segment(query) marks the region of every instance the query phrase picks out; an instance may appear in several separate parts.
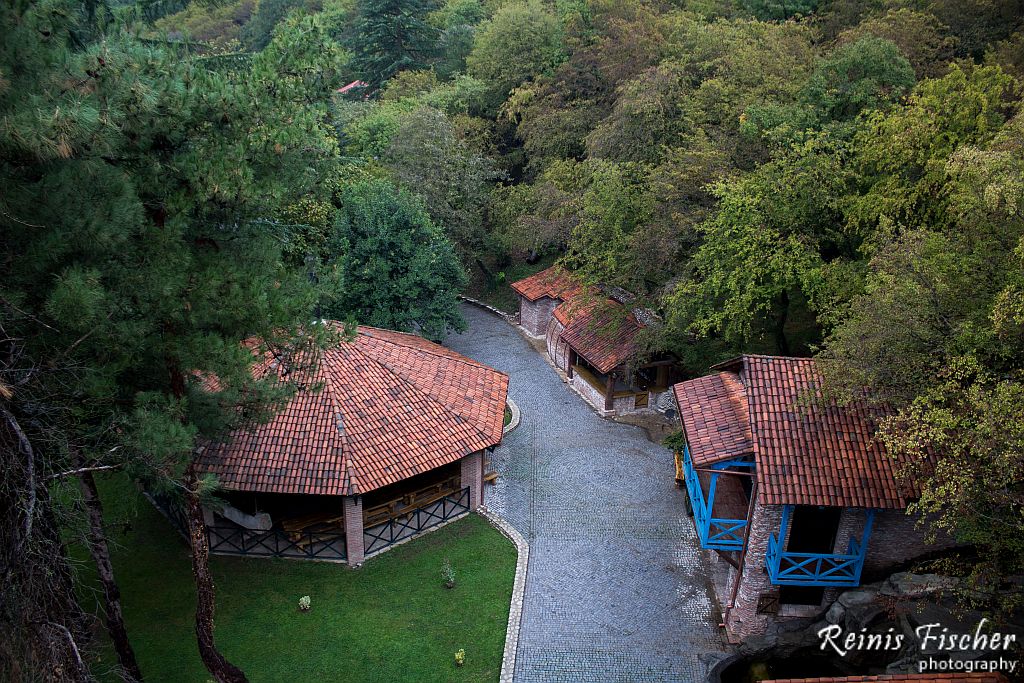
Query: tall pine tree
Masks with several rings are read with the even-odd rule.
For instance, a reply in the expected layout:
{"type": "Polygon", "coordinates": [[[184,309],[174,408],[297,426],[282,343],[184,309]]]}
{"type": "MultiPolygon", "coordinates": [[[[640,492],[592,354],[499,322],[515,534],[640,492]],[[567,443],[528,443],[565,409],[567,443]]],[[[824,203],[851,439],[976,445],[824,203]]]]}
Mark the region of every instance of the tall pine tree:
{"type": "Polygon", "coordinates": [[[355,58],[353,65],[362,79],[376,89],[400,71],[423,69],[435,54],[439,31],[427,22],[426,15],[437,6],[433,0],[360,0],[358,10],[359,18],[352,42],[355,58]]]}
{"type": "MultiPolygon", "coordinates": [[[[214,72],[187,58],[137,41],[132,32],[112,25],[99,40],[87,40],[75,2],[25,3],[0,7],[0,177],[0,256],[5,268],[0,283],[0,440],[20,457],[2,461],[4,561],[3,664],[19,680],[59,670],[67,680],[89,680],[81,649],[88,629],[78,608],[59,533],[72,511],[60,507],[49,494],[52,483],[99,469],[120,468],[152,489],[177,494],[192,512],[193,565],[199,599],[195,629],[204,663],[218,681],[244,681],[246,676],[217,652],[213,635],[214,593],[198,508],[212,486],[196,477],[190,466],[197,438],[218,435],[243,419],[263,417],[289,388],[251,380],[252,355],[239,341],[255,335],[283,354],[309,344],[319,333],[308,325],[316,295],[304,273],[289,270],[281,256],[282,236],[271,219],[301,198],[321,196],[338,153],[325,113],[343,56],[314,17],[291,17],[265,52],[235,72],[214,72]],[[205,378],[218,377],[215,394],[205,378]]],[[[104,575],[101,512],[86,475],[82,482],[91,521],[90,546],[104,575]]],[[[117,598],[112,569],[103,593],[117,598]]],[[[131,661],[119,645],[123,669],[133,676],[131,661]]],[[[110,632],[122,644],[123,623],[110,632]]]]}

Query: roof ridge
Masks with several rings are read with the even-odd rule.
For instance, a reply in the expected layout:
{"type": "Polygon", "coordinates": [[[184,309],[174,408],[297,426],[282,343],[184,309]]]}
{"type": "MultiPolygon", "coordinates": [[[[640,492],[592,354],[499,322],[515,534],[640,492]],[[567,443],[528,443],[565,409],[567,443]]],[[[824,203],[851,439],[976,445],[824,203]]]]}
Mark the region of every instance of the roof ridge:
{"type": "MultiPolygon", "coordinates": [[[[350,440],[344,428],[344,416],[340,404],[336,399],[331,373],[323,370],[324,390],[330,389],[327,393],[334,411],[335,426],[339,439],[342,481],[342,485],[345,495],[352,495],[353,480],[358,481],[358,476],[352,472],[352,466],[351,459],[348,455],[350,440]],[[341,426],[337,424],[341,419],[341,426]]],[[[328,352],[338,350],[332,347],[331,349],[325,349],[321,350],[322,355],[321,362],[328,352]]]]}
{"type": "MultiPolygon", "coordinates": [[[[449,350],[451,355],[442,354],[427,348],[407,346],[405,348],[412,348],[417,351],[429,354],[433,356],[463,363],[471,366],[485,369],[502,375],[508,377],[506,373],[468,358],[457,352],[449,350]]],[[[430,343],[435,343],[414,334],[370,326],[359,325],[357,328],[357,337],[360,329],[364,329],[377,330],[393,334],[399,334],[430,343]]],[[[383,342],[395,343],[385,338],[372,335],[366,335],[383,342]]]]}
{"type": "MultiPolygon", "coordinates": [[[[784,360],[801,361],[817,363],[817,359],[813,357],[802,357],[781,355],[763,354],[743,354],[735,359],[730,360],[736,360],[740,358],[775,359],[780,360],[784,360]]],[[[723,361],[727,363],[731,361],[723,361]]]]}
{"type": "Polygon", "coordinates": [[[736,377],[743,384],[744,393],[747,397],[747,413],[748,425],[751,431],[751,443],[755,466],[755,482],[760,490],[766,483],[764,479],[764,469],[762,461],[763,457],[761,453],[759,432],[755,418],[754,402],[748,392],[750,375],[747,365],[748,355],[743,355],[738,358],[745,378],[736,377]]]}
{"type": "MultiPolygon", "coordinates": [[[[486,442],[489,437],[477,427],[473,421],[449,408],[448,406],[430,393],[421,388],[402,373],[357,347],[353,347],[356,352],[368,360],[384,369],[388,373],[396,377],[419,394],[427,398],[430,402],[439,406],[443,412],[458,418],[460,424],[469,425],[472,430],[486,442]]],[[[446,357],[439,354],[434,354],[440,357],[446,357]]]]}
{"type": "Polygon", "coordinates": [[[718,373],[723,376],[723,382],[726,381],[724,376],[728,376],[733,381],[737,382],[740,386],[743,398],[741,404],[739,398],[729,394],[727,397],[729,401],[735,405],[740,412],[745,406],[748,414],[747,428],[749,431],[750,440],[752,448],[752,454],[756,463],[757,459],[756,440],[754,436],[754,429],[750,414],[750,401],[747,395],[747,387],[736,373],[723,370],[718,373]]]}

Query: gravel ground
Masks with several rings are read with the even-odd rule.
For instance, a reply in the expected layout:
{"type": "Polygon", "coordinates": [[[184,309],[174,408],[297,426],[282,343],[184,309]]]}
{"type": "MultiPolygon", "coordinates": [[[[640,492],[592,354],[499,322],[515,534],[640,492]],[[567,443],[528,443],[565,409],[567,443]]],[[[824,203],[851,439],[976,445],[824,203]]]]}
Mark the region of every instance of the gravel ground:
{"type": "Polygon", "coordinates": [[[511,375],[510,396],[522,410],[522,421],[491,457],[500,479],[485,491],[486,505],[514,525],[529,541],[531,550],[515,678],[517,683],[663,681],[704,681],[709,667],[722,656],[723,646],[713,618],[705,563],[683,504],[684,493],[675,486],[671,451],[646,439],[643,429],[601,419],[561,381],[551,366],[510,324],[491,314],[466,304],[462,309],[470,328],[465,333],[448,336],[446,346],[511,375]]]}

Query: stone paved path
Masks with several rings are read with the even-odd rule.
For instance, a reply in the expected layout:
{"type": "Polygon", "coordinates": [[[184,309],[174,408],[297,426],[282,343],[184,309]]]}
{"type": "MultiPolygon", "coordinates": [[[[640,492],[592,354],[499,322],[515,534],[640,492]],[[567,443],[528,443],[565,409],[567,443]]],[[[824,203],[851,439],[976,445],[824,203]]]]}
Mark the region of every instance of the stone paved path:
{"type": "Polygon", "coordinates": [[[510,374],[510,395],[523,412],[520,427],[508,434],[491,459],[500,475],[497,484],[486,489],[485,504],[513,524],[528,539],[531,549],[515,679],[517,683],[565,682],[702,681],[723,648],[713,620],[704,564],[683,505],[683,492],[674,486],[672,456],[668,450],[649,441],[641,429],[602,420],[560,380],[550,365],[507,322],[469,305],[462,307],[470,329],[445,341],[446,346],[510,374]]]}

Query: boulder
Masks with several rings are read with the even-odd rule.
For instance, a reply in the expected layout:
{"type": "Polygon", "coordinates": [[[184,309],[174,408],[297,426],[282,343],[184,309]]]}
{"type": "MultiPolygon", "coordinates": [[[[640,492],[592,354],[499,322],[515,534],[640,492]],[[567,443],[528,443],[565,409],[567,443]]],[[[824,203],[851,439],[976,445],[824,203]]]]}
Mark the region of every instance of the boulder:
{"type": "Polygon", "coordinates": [[[838,603],[847,608],[855,608],[873,604],[877,602],[879,591],[868,587],[864,587],[856,590],[849,590],[840,594],[837,600],[838,603]]]}
{"type": "Polygon", "coordinates": [[[883,615],[885,610],[878,599],[879,593],[877,589],[870,587],[865,587],[861,589],[847,591],[841,594],[833,607],[838,605],[842,608],[843,619],[841,623],[846,631],[853,632],[870,626],[877,622],[883,615]]]}
{"type": "Polygon", "coordinates": [[[844,621],[846,610],[840,601],[837,601],[832,604],[826,613],[825,618],[826,622],[831,625],[840,624],[844,621]]]}

